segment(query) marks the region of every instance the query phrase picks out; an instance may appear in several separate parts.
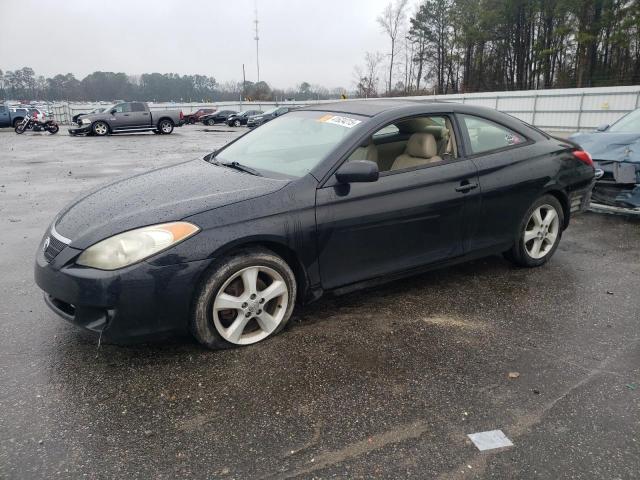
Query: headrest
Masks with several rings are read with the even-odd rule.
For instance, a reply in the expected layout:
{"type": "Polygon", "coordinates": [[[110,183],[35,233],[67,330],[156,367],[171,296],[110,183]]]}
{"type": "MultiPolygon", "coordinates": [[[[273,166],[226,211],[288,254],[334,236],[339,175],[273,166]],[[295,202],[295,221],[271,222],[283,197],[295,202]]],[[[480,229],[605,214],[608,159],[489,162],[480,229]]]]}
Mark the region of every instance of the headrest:
{"type": "Polygon", "coordinates": [[[408,141],[406,153],[412,157],[425,158],[430,158],[438,155],[437,143],[434,136],[430,133],[413,133],[408,141]]]}
{"type": "Polygon", "coordinates": [[[437,140],[447,139],[449,135],[449,131],[446,127],[436,126],[427,126],[421,129],[421,133],[430,133],[434,135],[437,140]]]}

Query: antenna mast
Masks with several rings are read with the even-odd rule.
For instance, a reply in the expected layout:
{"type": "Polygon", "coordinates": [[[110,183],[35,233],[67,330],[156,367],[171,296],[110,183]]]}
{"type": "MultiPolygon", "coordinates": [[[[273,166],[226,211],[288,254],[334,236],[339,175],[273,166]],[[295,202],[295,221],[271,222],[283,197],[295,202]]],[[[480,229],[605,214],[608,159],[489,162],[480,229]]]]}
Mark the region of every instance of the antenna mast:
{"type": "Polygon", "coordinates": [[[259,20],[258,22],[257,0],[255,2],[255,21],[254,19],[255,27],[255,35],[254,39],[256,43],[256,54],[257,74],[257,82],[261,81],[260,80],[259,54],[259,43],[258,26],[259,20]]]}

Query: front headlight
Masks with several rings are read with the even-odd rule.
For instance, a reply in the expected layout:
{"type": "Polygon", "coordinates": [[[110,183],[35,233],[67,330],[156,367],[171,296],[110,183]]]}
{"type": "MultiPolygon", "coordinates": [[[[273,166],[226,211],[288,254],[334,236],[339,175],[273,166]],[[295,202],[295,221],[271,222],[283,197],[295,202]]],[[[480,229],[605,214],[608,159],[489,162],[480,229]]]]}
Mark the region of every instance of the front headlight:
{"type": "Polygon", "coordinates": [[[175,222],[145,227],[121,233],[101,241],[84,250],[77,260],[76,264],[103,270],[116,270],[140,261],[172,246],[192,236],[200,230],[197,226],[187,222],[175,222]]]}
{"type": "Polygon", "coordinates": [[[80,124],[90,124],[91,122],[92,121],[88,118],[81,118],[80,120],[80,124]]]}

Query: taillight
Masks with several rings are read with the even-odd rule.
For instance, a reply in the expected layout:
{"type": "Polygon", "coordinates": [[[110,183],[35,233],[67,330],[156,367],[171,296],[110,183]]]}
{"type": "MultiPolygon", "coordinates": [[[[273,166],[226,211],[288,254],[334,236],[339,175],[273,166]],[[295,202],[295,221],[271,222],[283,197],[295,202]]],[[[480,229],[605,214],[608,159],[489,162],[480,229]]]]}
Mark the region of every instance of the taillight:
{"type": "Polygon", "coordinates": [[[575,157],[584,163],[589,166],[594,166],[594,164],[593,160],[591,156],[587,151],[581,150],[575,150],[572,152],[575,157]]]}
{"type": "Polygon", "coordinates": [[[179,116],[179,117],[181,121],[184,117],[183,113],[181,110],[179,116]]]}

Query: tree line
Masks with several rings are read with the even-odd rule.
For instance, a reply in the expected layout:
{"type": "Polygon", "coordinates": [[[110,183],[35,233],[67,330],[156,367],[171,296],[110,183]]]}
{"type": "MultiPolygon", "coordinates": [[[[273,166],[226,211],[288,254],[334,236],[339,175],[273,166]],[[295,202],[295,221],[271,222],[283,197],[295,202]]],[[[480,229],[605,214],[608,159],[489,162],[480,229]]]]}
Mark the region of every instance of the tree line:
{"type": "Polygon", "coordinates": [[[122,73],[96,71],[79,80],[71,73],[59,74],[49,78],[36,74],[32,68],[25,67],[17,70],[4,72],[0,69],[0,99],[59,101],[104,101],[123,100],[194,102],[235,101],[241,98],[263,101],[288,99],[301,100],[337,98],[346,91],[341,88],[330,90],[321,86],[303,82],[296,87],[287,89],[273,89],[265,82],[237,82],[231,81],[218,83],[214,77],[202,75],[181,75],[173,73],[152,73],[133,76],[122,73]]]}
{"type": "Polygon", "coordinates": [[[629,85],[640,83],[640,2],[636,0],[421,0],[411,13],[408,0],[396,0],[387,6],[378,18],[379,27],[389,40],[389,50],[385,52],[366,52],[363,63],[354,68],[356,89],[359,96],[402,95],[428,92],[441,94],[464,92],[629,85]]]}

